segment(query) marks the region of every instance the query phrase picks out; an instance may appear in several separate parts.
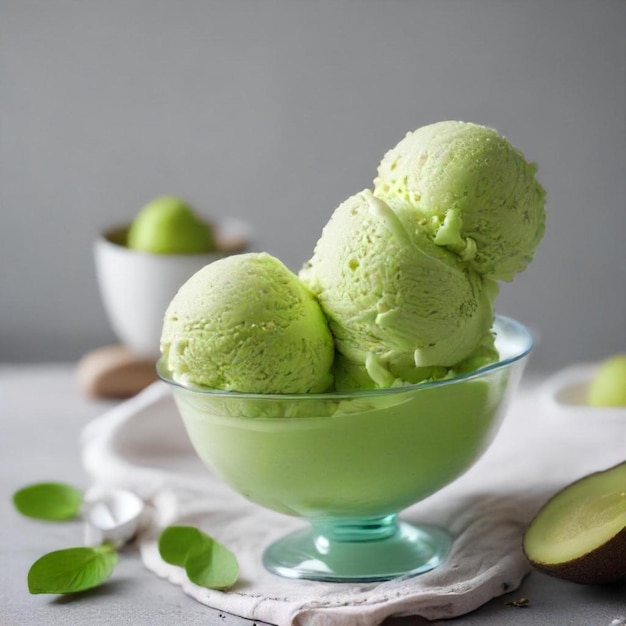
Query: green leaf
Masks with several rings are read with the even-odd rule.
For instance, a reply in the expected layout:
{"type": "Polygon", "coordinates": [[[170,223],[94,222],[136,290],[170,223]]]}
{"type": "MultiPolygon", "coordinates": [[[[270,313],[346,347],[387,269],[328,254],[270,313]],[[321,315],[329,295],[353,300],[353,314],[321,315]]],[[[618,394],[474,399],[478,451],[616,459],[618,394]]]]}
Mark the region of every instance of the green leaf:
{"type": "Polygon", "coordinates": [[[239,567],[235,556],[224,546],[196,528],[188,526],[171,526],[163,530],[159,538],[159,551],[163,560],[171,564],[183,567],[191,581],[201,586],[214,589],[225,589],[235,584],[239,574],[239,567]]]}
{"type": "Polygon", "coordinates": [[[184,567],[187,558],[191,550],[201,545],[207,536],[196,528],[189,526],[171,526],[164,529],[159,536],[158,544],[159,552],[164,561],[170,564],[184,567]]]}
{"type": "Polygon", "coordinates": [[[51,521],[57,521],[70,519],[76,517],[80,509],[83,499],[82,492],[67,484],[51,482],[34,484],[19,490],[13,494],[13,502],[18,511],[24,515],[33,518],[51,521]]]}
{"type": "Polygon", "coordinates": [[[217,541],[212,540],[190,554],[185,563],[185,570],[190,580],[198,585],[214,589],[225,589],[234,585],[237,580],[239,573],[238,563],[234,554],[217,541]]]}
{"type": "Polygon", "coordinates": [[[117,562],[118,556],[111,544],[104,544],[96,548],[80,547],[61,550],[44,555],[31,566],[28,575],[28,587],[31,594],[65,594],[83,591],[100,585],[110,577],[117,562]]]}

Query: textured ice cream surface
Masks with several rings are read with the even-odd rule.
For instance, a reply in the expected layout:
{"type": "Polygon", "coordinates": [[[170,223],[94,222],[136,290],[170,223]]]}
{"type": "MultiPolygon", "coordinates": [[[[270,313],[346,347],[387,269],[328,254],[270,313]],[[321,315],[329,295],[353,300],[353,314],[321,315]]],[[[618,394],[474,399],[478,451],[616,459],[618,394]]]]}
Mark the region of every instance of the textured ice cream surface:
{"type": "Polygon", "coordinates": [[[317,297],[328,319],[338,352],[335,371],[337,389],[384,387],[444,376],[448,368],[458,365],[480,350],[489,361],[497,359],[491,327],[493,319],[493,301],[497,293],[497,285],[468,268],[451,252],[435,244],[421,231],[416,213],[408,213],[403,221],[368,189],[348,199],[337,208],[323,230],[312,257],[301,270],[300,277],[317,297]]]}
{"type": "Polygon", "coordinates": [[[378,168],[378,175],[374,181],[374,195],[386,202],[402,220],[417,220],[421,229],[438,245],[446,247],[479,273],[497,280],[512,280],[515,274],[525,269],[543,236],[545,227],[545,190],[535,178],[537,167],[495,130],[477,124],[455,121],[444,121],[422,127],[410,133],[385,154],[378,168]]]}
{"type": "Polygon", "coordinates": [[[266,253],[249,253],[226,257],[207,265],[192,276],[179,290],[165,313],[161,342],[164,363],[175,380],[211,388],[252,393],[316,393],[325,391],[332,387],[333,340],[325,317],[316,299],[294,274],[277,259],[266,253]]]}

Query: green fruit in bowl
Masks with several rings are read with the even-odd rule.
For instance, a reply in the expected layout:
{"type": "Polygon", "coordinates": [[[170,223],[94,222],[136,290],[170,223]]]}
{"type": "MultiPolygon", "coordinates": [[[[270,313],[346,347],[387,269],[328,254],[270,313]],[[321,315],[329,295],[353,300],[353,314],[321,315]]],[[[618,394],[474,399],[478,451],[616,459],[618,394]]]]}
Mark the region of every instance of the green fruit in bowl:
{"type": "Polygon", "coordinates": [[[210,225],[199,218],[188,204],[178,198],[165,196],[153,200],[141,210],[129,228],[127,240],[128,247],[135,250],[157,254],[187,254],[206,253],[215,250],[215,243],[210,225]]]}
{"type": "Polygon", "coordinates": [[[589,405],[597,407],[617,407],[622,406],[626,407],[626,354],[618,354],[602,362],[590,383],[588,391],[588,401],[589,405]]]}

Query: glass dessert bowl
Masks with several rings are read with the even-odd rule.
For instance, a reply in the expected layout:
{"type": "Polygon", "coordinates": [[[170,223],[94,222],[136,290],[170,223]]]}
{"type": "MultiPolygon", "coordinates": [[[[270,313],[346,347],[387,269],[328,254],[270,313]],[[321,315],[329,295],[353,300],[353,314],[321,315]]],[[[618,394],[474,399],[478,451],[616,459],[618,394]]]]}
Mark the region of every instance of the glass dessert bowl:
{"type": "Polygon", "coordinates": [[[197,455],[213,472],[248,499],[270,509],[307,520],[308,527],[279,539],[265,550],[262,561],[268,570],[285,577],[332,581],[375,581],[426,572],[444,561],[453,540],[443,528],[413,526],[397,519],[400,511],[438,491],[468,470],[493,441],[522,373],[533,342],[528,329],[512,319],[497,317],[494,326],[500,361],[473,372],[445,380],[391,388],[301,395],[265,395],[228,392],[184,385],[174,381],[162,362],[157,366],[160,377],[172,386],[175,401],[197,455]]]}

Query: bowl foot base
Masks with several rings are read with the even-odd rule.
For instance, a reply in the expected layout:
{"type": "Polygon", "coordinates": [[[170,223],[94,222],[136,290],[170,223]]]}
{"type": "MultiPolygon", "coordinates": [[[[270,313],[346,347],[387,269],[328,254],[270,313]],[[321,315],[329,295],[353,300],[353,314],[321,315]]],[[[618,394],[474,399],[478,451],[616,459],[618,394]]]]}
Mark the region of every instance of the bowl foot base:
{"type": "Polygon", "coordinates": [[[450,549],[452,541],[448,532],[438,527],[428,525],[414,526],[397,520],[395,514],[386,517],[335,521],[329,520],[313,522],[310,527],[291,533],[272,544],[264,551],[263,562],[268,570],[285,578],[345,582],[360,582],[388,580],[402,576],[412,576],[426,572],[436,567],[444,561],[450,549]]]}

